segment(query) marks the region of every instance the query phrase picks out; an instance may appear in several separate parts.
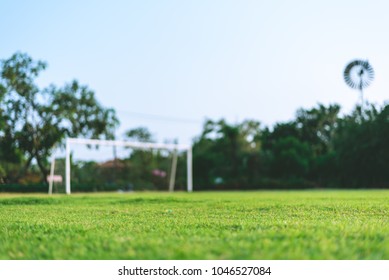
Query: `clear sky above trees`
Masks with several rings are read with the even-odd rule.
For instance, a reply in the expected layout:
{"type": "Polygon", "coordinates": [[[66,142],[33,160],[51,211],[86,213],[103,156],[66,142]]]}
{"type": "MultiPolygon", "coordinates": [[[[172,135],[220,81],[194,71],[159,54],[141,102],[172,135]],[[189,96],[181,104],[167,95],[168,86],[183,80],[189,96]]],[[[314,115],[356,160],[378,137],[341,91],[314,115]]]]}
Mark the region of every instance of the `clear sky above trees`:
{"type": "Polygon", "coordinates": [[[105,106],[115,108],[121,121],[120,138],[125,130],[141,126],[147,127],[156,134],[156,140],[161,141],[178,137],[181,143],[189,143],[192,138],[200,133],[205,116],[215,120],[223,117],[232,122],[240,122],[244,119],[257,119],[268,125],[293,118],[299,107],[309,108],[320,102],[324,104],[339,103],[345,112],[349,112],[358,100],[358,95],[343,83],[342,72],[347,63],[354,58],[369,59],[376,72],[376,78],[371,87],[366,90],[365,96],[369,101],[381,103],[386,100],[389,93],[389,41],[386,30],[389,25],[387,14],[389,6],[385,1],[334,1],[148,1],[37,1],[1,0],[0,7],[2,14],[0,21],[1,46],[0,58],[7,58],[19,50],[49,63],[48,70],[37,80],[42,87],[52,83],[61,85],[75,78],[95,91],[97,99],[105,106]],[[174,121],[157,120],[153,115],[174,117],[174,121]]]}

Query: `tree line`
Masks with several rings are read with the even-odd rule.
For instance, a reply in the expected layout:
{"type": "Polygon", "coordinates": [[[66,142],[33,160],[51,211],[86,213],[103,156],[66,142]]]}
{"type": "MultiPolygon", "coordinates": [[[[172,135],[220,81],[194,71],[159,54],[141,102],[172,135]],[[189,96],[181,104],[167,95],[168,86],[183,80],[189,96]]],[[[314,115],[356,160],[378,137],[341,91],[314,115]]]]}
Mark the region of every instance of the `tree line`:
{"type": "Polygon", "coordinates": [[[298,109],[294,119],[290,121],[277,123],[272,128],[262,127],[259,122],[251,120],[236,124],[229,124],[225,120],[213,121],[209,120],[205,123],[202,134],[195,140],[193,148],[194,154],[194,163],[195,185],[206,187],[212,185],[217,188],[227,189],[288,188],[389,188],[389,105],[378,107],[371,104],[356,107],[350,115],[340,116],[340,106],[335,104],[327,106],[319,104],[312,109],[298,109]]]}
{"type": "MultiPolygon", "coordinates": [[[[228,123],[225,119],[205,121],[201,133],[193,141],[193,160],[194,186],[198,189],[256,189],[289,188],[389,188],[389,105],[378,106],[371,104],[356,106],[350,114],[340,115],[341,106],[335,104],[327,105],[319,104],[311,109],[298,109],[295,116],[291,121],[277,123],[271,127],[262,126],[258,120],[246,120],[240,123],[228,123]]],[[[0,62],[0,184],[10,183],[27,184],[33,182],[46,182],[49,169],[49,158],[54,150],[64,144],[65,137],[79,137],[105,139],[113,139],[119,122],[113,109],[102,106],[97,100],[93,91],[75,80],[60,87],[53,85],[40,89],[35,80],[47,66],[45,62],[33,60],[29,55],[19,52],[0,62]]],[[[171,155],[161,152],[133,151],[123,158],[119,158],[103,166],[95,162],[72,163],[75,181],[84,182],[87,190],[114,182],[119,182],[123,185],[154,189],[166,183],[166,172],[169,172],[171,155]]],[[[127,130],[126,139],[140,141],[153,141],[153,135],[147,128],[140,127],[127,130]]],[[[176,181],[179,188],[184,188],[186,171],[179,167],[176,181]]],[[[184,159],[179,157],[179,166],[184,166],[184,159]]],[[[118,186],[111,184],[112,190],[118,186]]]]}

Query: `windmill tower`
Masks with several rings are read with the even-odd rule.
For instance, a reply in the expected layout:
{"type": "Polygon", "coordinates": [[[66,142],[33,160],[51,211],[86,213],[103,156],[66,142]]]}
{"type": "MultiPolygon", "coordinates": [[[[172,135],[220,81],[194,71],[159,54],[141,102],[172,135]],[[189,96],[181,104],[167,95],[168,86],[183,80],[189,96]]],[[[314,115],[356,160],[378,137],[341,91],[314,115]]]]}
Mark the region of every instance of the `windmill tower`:
{"type": "Polygon", "coordinates": [[[347,65],[344,71],[344,79],[347,85],[354,89],[358,90],[360,93],[361,105],[361,109],[363,109],[364,100],[363,91],[365,88],[369,86],[374,78],[374,71],[372,67],[367,60],[354,60],[347,65]]]}

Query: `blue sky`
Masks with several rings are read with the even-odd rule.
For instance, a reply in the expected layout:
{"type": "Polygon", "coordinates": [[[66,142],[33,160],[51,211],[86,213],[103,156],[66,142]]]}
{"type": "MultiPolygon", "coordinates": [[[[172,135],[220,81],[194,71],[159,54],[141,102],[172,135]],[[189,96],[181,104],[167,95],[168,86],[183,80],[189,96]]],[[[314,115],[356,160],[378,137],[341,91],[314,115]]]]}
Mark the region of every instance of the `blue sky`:
{"type": "Polygon", "coordinates": [[[144,125],[154,133],[158,141],[177,139],[184,144],[190,143],[194,137],[199,135],[205,118],[217,119],[224,118],[233,123],[249,119],[256,119],[269,126],[279,121],[286,121],[293,118],[296,110],[301,107],[310,108],[320,102],[324,104],[339,103],[347,114],[358,101],[358,94],[346,86],[343,80],[342,73],[347,63],[356,58],[369,59],[375,70],[376,78],[364,95],[369,101],[381,104],[386,100],[389,93],[389,38],[387,34],[389,4],[385,1],[301,1],[231,1],[225,0],[201,1],[114,1],[42,1],[0,0],[0,58],[7,58],[17,51],[28,52],[33,58],[48,61],[49,67],[38,80],[41,87],[53,83],[60,86],[74,78],[94,89],[98,99],[104,106],[116,108],[121,123],[118,138],[128,129],[144,125]]]}

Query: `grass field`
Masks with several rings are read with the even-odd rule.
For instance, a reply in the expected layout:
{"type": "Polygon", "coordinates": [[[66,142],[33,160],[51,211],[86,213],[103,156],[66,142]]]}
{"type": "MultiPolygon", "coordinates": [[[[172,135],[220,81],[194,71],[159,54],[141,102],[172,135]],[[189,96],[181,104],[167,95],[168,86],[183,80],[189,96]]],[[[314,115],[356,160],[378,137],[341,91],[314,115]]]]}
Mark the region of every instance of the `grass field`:
{"type": "Polygon", "coordinates": [[[380,191],[317,191],[231,192],[173,193],[77,194],[70,196],[0,195],[0,259],[389,259],[389,191],[380,191]]]}

